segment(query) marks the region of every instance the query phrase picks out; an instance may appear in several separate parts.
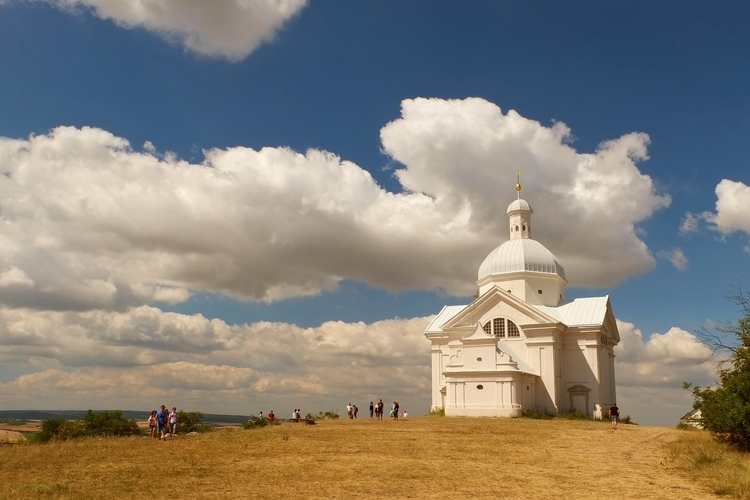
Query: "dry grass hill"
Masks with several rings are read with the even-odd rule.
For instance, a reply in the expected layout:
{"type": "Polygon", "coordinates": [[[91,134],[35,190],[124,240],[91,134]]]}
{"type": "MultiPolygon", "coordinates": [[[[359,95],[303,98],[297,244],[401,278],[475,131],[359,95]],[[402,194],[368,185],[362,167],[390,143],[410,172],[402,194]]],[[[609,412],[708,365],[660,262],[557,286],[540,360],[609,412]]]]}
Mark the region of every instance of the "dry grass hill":
{"type": "Polygon", "coordinates": [[[290,423],[249,430],[228,429],[204,434],[181,436],[165,443],[147,438],[106,438],[36,445],[5,445],[0,448],[0,499],[50,498],[69,499],[237,498],[312,499],[408,498],[507,499],[611,498],[626,499],[714,499],[711,487],[699,483],[676,457],[673,444],[683,432],[670,428],[623,425],[614,433],[606,422],[566,420],[412,417],[399,420],[326,420],[312,426],[290,423]]]}

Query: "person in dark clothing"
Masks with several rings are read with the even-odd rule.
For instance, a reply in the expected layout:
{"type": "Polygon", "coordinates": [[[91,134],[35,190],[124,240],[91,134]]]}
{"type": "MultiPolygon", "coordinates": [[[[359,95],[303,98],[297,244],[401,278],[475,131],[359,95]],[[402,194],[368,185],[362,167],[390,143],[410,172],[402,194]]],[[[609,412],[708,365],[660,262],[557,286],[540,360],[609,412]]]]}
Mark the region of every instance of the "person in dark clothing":
{"type": "Polygon", "coordinates": [[[617,429],[617,421],[620,413],[619,409],[616,405],[616,403],[613,403],[609,410],[608,414],[612,422],[612,428],[613,430],[617,429]]]}

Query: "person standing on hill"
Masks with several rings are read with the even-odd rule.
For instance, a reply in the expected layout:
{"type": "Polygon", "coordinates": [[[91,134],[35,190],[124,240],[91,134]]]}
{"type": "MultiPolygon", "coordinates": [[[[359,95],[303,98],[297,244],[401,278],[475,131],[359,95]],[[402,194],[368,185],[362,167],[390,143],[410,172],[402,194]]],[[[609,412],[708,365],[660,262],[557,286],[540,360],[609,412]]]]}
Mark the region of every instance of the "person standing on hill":
{"type": "Polygon", "coordinates": [[[382,399],[380,399],[377,405],[378,407],[378,419],[382,421],[384,409],[384,403],[382,399]]]}
{"type": "Polygon", "coordinates": [[[372,402],[370,402],[369,408],[370,418],[372,418],[374,413],[374,403],[372,402]]]}
{"type": "Polygon", "coordinates": [[[169,414],[167,410],[165,405],[161,405],[160,410],[156,413],[157,423],[157,430],[161,441],[165,440],[165,436],[169,433],[168,430],[168,422],[169,414]]]}
{"type": "Polygon", "coordinates": [[[615,430],[617,429],[617,421],[620,413],[619,409],[616,405],[616,403],[613,403],[609,410],[608,414],[611,419],[612,423],[612,429],[615,430]]]}
{"type": "Polygon", "coordinates": [[[169,429],[172,437],[176,436],[177,427],[178,421],[178,415],[176,407],[173,407],[171,412],[169,414],[169,429]]]}
{"type": "Polygon", "coordinates": [[[155,439],[157,435],[157,411],[153,410],[149,416],[148,420],[148,424],[150,433],[150,437],[155,439]]]}

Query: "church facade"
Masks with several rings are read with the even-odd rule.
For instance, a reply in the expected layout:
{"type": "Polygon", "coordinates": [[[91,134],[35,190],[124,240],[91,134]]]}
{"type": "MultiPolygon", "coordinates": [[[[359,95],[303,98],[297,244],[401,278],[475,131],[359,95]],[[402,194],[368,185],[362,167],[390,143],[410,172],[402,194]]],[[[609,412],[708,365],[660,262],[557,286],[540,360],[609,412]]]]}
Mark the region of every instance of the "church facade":
{"type": "Polygon", "coordinates": [[[518,184],[519,197],[508,208],[510,239],[493,250],[479,267],[477,285],[479,290],[475,300],[468,305],[445,306],[425,330],[425,336],[431,343],[432,387],[432,410],[444,410],[446,416],[520,416],[525,409],[551,414],[579,411],[598,418],[616,399],[613,347],[621,340],[608,296],[571,299],[565,299],[566,272],[555,256],[540,243],[531,238],[531,207],[521,196],[518,184]]]}

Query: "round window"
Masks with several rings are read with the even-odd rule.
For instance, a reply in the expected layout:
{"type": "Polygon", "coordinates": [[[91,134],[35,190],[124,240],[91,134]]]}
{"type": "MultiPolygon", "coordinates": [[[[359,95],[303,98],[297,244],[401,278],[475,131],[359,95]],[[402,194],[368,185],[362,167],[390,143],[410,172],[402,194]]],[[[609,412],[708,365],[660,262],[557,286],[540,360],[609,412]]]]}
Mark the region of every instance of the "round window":
{"type": "Polygon", "coordinates": [[[483,385],[477,385],[477,389],[480,390],[484,389],[483,388],[483,385]]]}

